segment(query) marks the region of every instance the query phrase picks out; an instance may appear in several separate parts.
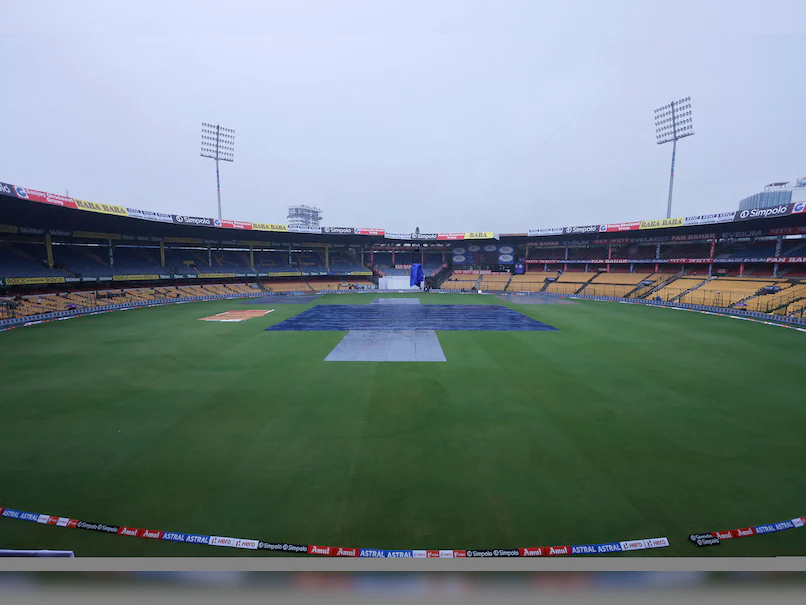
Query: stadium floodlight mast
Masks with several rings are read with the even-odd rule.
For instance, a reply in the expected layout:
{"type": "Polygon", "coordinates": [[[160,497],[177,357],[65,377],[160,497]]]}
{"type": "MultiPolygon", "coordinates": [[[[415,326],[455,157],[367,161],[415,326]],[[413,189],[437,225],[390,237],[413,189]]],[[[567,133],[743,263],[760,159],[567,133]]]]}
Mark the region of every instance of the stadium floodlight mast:
{"type": "Polygon", "coordinates": [[[671,167],[669,191],[666,218],[670,218],[671,214],[676,146],[678,139],[694,135],[690,97],[686,97],[654,110],[655,120],[656,141],[658,145],[664,144],[673,141],[673,149],[671,167]]]}
{"type": "Polygon", "coordinates": [[[235,130],[222,127],[218,124],[202,123],[201,146],[201,156],[204,157],[214,159],[216,163],[216,170],[218,205],[218,219],[222,220],[219,169],[219,160],[223,161],[234,162],[235,130]]]}

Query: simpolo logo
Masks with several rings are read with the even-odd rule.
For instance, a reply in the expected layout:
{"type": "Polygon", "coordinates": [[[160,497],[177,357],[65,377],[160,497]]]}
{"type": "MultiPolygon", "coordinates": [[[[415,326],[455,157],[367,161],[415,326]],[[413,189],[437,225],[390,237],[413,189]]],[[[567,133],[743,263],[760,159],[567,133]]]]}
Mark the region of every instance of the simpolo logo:
{"type": "Polygon", "coordinates": [[[352,228],[332,227],[325,227],[324,230],[325,233],[340,234],[353,234],[354,230],[352,228]]]}
{"type": "Polygon", "coordinates": [[[11,186],[5,183],[0,183],[0,193],[6,194],[8,195],[12,195],[12,191],[11,186]]]}

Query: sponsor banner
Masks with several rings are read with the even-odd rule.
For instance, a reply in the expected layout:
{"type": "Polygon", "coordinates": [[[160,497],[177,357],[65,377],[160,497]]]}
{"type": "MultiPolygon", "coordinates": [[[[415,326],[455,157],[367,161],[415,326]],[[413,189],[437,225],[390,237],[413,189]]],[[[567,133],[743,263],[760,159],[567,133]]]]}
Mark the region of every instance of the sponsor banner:
{"type": "MultiPolygon", "coordinates": [[[[668,538],[655,538],[627,542],[586,545],[477,550],[442,549],[438,550],[397,550],[338,547],[265,542],[251,539],[163,531],[86,522],[73,519],[11,509],[0,507],[0,516],[9,518],[50,525],[116,534],[122,536],[253,550],[262,550],[323,556],[377,558],[442,558],[519,557],[581,555],[597,554],[645,548],[669,547],[668,538]]],[[[803,525],[804,518],[798,518],[762,527],[762,532],[777,531],[803,525]]],[[[759,528],[747,528],[752,533],[759,528]]]]}
{"type": "Polygon", "coordinates": [[[529,557],[544,556],[546,553],[546,549],[539,547],[535,547],[533,548],[519,548],[519,556],[524,557],[529,557]]]}
{"type": "Polygon", "coordinates": [[[377,236],[384,236],[386,230],[375,228],[357,228],[353,231],[358,235],[377,236]]]}
{"type": "Polygon", "coordinates": [[[711,533],[705,534],[691,534],[688,539],[693,543],[699,547],[705,547],[719,545],[720,543],[720,539],[716,537],[711,533]]]}
{"type": "Polygon", "coordinates": [[[0,225],[0,233],[18,233],[19,229],[17,226],[7,225],[0,225]]]}
{"type": "Polygon", "coordinates": [[[606,232],[617,232],[632,231],[639,230],[641,225],[641,221],[635,221],[633,222],[629,222],[609,224],[604,224],[599,226],[599,232],[603,233],[606,232]]]}
{"type": "Polygon", "coordinates": [[[464,232],[464,240],[471,240],[478,239],[482,240],[489,239],[494,239],[495,235],[494,232],[464,232]]]}
{"type": "Polygon", "coordinates": [[[566,545],[567,546],[551,546],[546,549],[546,556],[560,556],[569,555],[571,552],[570,546],[566,545]]]}
{"type": "MultiPolygon", "coordinates": [[[[251,229],[258,231],[283,232],[288,232],[290,228],[286,225],[282,224],[253,223],[252,223],[251,224],[251,229]]],[[[315,233],[319,233],[318,229],[311,232],[315,233]]]]}
{"type": "Polygon", "coordinates": [[[94,239],[121,240],[121,235],[117,234],[98,232],[78,231],[74,231],[72,235],[77,238],[94,239]]]}
{"type": "Polygon", "coordinates": [[[159,222],[169,223],[173,223],[172,215],[168,214],[132,208],[127,207],[125,210],[130,218],[135,218],[159,222]]]}
{"type": "Polygon", "coordinates": [[[724,213],[713,214],[685,217],[684,222],[685,226],[712,224],[731,222],[733,221],[736,214],[736,212],[728,212],[724,213]]]}
{"type": "Polygon", "coordinates": [[[322,233],[325,234],[351,235],[354,234],[354,228],[342,227],[322,227],[322,233]]]}
{"type": "Polygon", "coordinates": [[[98,203],[74,198],[75,205],[77,209],[87,211],[105,214],[127,217],[128,213],[127,209],[123,207],[112,205],[98,203]]]}
{"type": "Polygon", "coordinates": [[[113,281],[134,281],[153,280],[157,280],[161,277],[158,275],[113,275],[112,278],[113,281]]]}
{"type": "Polygon", "coordinates": [[[0,182],[0,195],[5,195],[7,196],[16,197],[14,185],[0,182]]]}
{"type": "Polygon", "coordinates": [[[713,261],[712,259],[706,258],[697,258],[699,259],[691,258],[671,258],[666,262],[677,264],[707,264],[713,261]]]}
{"type": "Polygon", "coordinates": [[[763,218],[775,218],[790,215],[794,206],[799,205],[797,204],[783,204],[776,206],[765,208],[758,208],[739,211],[735,213],[734,221],[741,221],[758,219],[763,218]]]}
{"type": "Polygon", "coordinates": [[[571,545],[571,555],[590,555],[597,554],[597,545],[571,545]]]}
{"type": "Polygon", "coordinates": [[[431,241],[435,240],[440,239],[439,234],[433,233],[410,233],[407,239],[421,241],[431,241]]]}
{"type": "Polygon", "coordinates": [[[299,272],[268,272],[265,276],[272,277],[297,277],[301,275],[299,272]]]}
{"type": "Polygon", "coordinates": [[[221,278],[233,278],[237,275],[234,273],[219,273],[215,274],[211,273],[199,273],[198,275],[192,277],[205,278],[212,278],[216,279],[221,278]]]}
{"type": "Polygon", "coordinates": [[[307,554],[308,550],[308,546],[299,544],[277,543],[263,542],[261,540],[258,544],[258,550],[281,551],[286,552],[307,554]]]}
{"type": "Polygon", "coordinates": [[[640,230],[652,229],[676,227],[683,226],[686,219],[682,218],[669,218],[665,219],[640,221],[640,230]]]}
{"type": "Polygon", "coordinates": [[[214,226],[214,220],[210,218],[195,217],[184,215],[171,215],[172,222],[176,224],[183,225],[209,226],[210,227],[214,226]]]}
{"type": "MultiPolygon", "coordinates": [[[[597,550],[597,554],[604,554],[614,552],[622,552],[621,544],[618,542],[614,542],[612,543],[608,543],[600,544],[596,545],[597,550]]],[[[667,545],[668,547],[668,540],[667,545]]]]}
{"type": "Polygon", "coordinates": [[[704,240],[708,240],[714,238],[714,234],[691,234],[689,235],[674,235],[670,237],[670,241],[681,241],[704,240]]]}
{"type": "Polygon", "coordinates": [[[387,239],[410,240],[411,234],[409,233],[398,233],[385,231],[384,236],[387,239]]]}
{"type": "MultiPolygon", "coordinates": [[[[318,227],[289,226],[288,226],[287,231],[291,232],[304,233],[315,233],[317,234],[322,232],[322,229],[318,227]]],[[[253,225],[253,229],[255,229],[254,224],[253,225]]]]}
{"type": "Polygon", "coordinates": [[[27,227],[21,227],[19,230],[20,233],[23,234],[39,235],[44,234],[44,229],[40,229],[27,227]]]}
{"type": "Polygon", "coordinates": [[[19,199],[27,200],[70,208],[76,208],[76,203],[72,198],[17,186],[14,186],[14,191],[19,199]]]}
{"type": "Polygon", "coordinates": [[[617,245],[628,244],[633,243],[634,240],[627,238],[614,238],[610,239],[603,239],[593,240],[591,244],[598,245],[617,245]]]}
{"type": "Polygon", "coordinates": [[[765,235],[765,231],[761,230],[754,230],[750,231],[724,232],[719,235],[720,239],[732,239],[749,238],[760,237],[765,235]]]}
{"type": "Polygon", "coordinates": [[[776,235],[785,235],[802,234],[806,233],[806,226],[799,226],[801,227],[778,228],[769,230],[767,234],[773,236],[776,235]]]}
{"type": "Polygon", "coordinates": [[[117,534],[119,530],[119,526],[111,526],[100,523],[90,523],[82,521],[77,521],[75,528],[84,530],[102,532],[106,533],[117,534]]]}
{"type": "Polygon", "coordinates": [[[765,259],[759,259],[764,262],[771,263],[802,263],[806,262],[806,257],[770,257],[765,259]]]}
{"type": "Polygon", "coordinates": [[[309,545],[307,548],[307,554],[309,555],[332,556],[333,548],[328,546],[323,546],[309,545]]]}
{"type": "Polygon", "coordinates": [[[13,285],[35,285],[52,284],[65,283],[65,278],[60,276],[52,276],[48,277],[37,277],[15,278],[5,278],[5,284],[10,286],[13,285]]]}
{"type": "Polygon", "coordinates": [[[667,537],[660,537],[658,538],[653,538],[645,539],[644,541],[646,548],[661,548],[671,546],[667,537]]]}
{"type": "Polygon", "coordinates": [[[600,225],[588,225],[586,226],[581,226],[567,227],[563,228],[563,235],[574,235],[598,233],[600,225]]]}
{"type": "Polygon", "coordinates": [[[198,244],[202,244],[203,240],[199,238],[175,237],[166,237],[162,239],[166,243],[179,243],[198,244]]]}
{"type": "Polygon", "coordinates": [[[556,236],[563,235],[564,232],[564,228],[544,228],[542,229],[529,229],[527,235],[531,237],[556,236]]]}
{"type": "Polygon", "coordinates": [[[442,233],[436,234],[437,236],[433,239],[448,241],[457,241],[465,239],[465,233],[453,232],[447,233],[442,233]]]}
{"type": "Polygon", "coordinates": [[[245,230],[253,230],[253,223],[249,222],[237,221],[225,219],[214,221],[215,226],[218,227],[234,229],[245,230]]]}

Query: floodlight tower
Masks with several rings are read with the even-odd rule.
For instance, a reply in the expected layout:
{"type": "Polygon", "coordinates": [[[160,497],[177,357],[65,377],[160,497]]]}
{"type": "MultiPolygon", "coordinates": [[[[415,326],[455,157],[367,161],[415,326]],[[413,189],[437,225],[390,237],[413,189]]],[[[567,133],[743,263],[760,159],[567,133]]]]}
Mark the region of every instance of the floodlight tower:
{"type": "Polygon", "coordinates": [[[677,140],[694,134],[693,127],[690,96],[677,101],[673,101],[669,104],[654,110],[655,118],[656,142],[660,145],[673,141],[673,149],[671,167],[669,192],[666,218],[670,218],[671,214],[675,160],[677,140]]]}
{"type": "Polygon", "coordinates": [[[219,169],[219,160],[233,162],[234,158],[235,131],[231,129],[221,127],[217,124],[202,123],[201,148],[201,156],[215,160],[216,164],[217,193],[218,197],[218,219],[222,220],[219,169]]]}

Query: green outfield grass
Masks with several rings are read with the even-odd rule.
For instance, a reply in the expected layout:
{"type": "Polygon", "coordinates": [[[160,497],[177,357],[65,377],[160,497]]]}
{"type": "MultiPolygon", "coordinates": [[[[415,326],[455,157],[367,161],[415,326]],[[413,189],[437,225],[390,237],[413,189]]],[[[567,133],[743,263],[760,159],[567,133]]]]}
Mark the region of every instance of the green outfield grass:
{"type": "MultiPolygon", "coordinates": [[[[597,543],[668,535],[673,547],[635,554],[642,556],[806,555],[806,528],[730,541],[705,550],[687,543],[688,533],[744,527],[806,515],[806,486],[801,473],[806,454],[806,333],[724,318],[632,305],[586,302],[569,305],[506,305],[558,328],[560,332],[439,332],[447,363],[324,363],[344,332],[267,332],[263,329],[311,306],[276,305],[272,314],[240,323],[207,323],[196,319],[226,310],[272,308],[219,301],[149,308],[74,319],[0,333],[0,506],[111,524],[272,541],[353,547],[482,549],[597,543]]],[[[72,549],[79,556],[261,556],[257,552],[128,538],[0,519],[0,548],[72,549]]],[[[491,296],[421,294],[422,303],[507,304],[491,296]]],[[[369,303],[371,294],[325,296],[314,304],[369,303]]]]}

